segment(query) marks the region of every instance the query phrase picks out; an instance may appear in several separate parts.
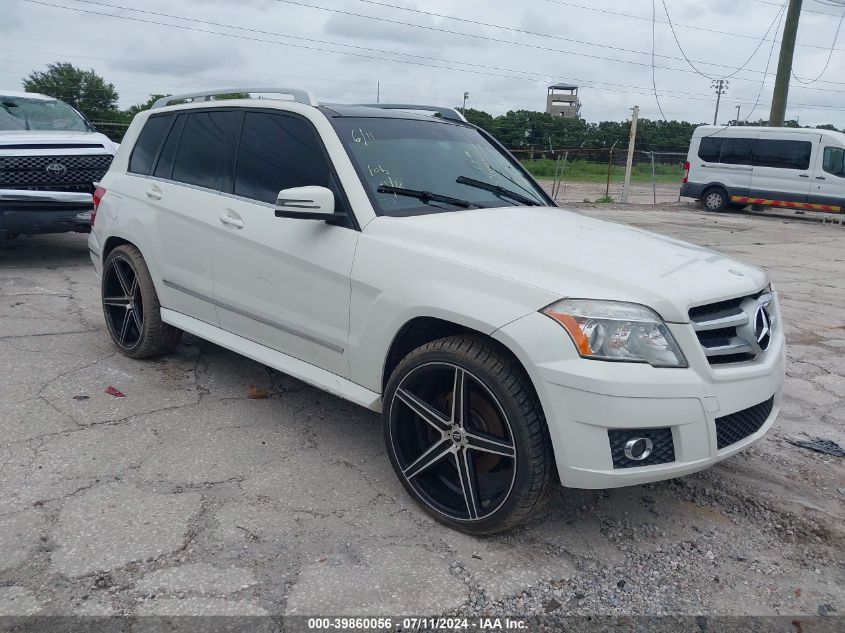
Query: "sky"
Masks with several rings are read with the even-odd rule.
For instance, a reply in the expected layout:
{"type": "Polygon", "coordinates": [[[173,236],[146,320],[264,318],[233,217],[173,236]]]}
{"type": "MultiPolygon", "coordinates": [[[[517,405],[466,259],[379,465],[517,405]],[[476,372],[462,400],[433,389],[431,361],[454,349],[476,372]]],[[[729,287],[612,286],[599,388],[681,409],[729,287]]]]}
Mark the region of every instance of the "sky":
{"type": "MultiPolygon", "coordinates": [[[[721,100],[719,124],[737,118],[767,119],[778,55],[783,3],[778,0],[591,0],[102,0],[0,0],[0,89],[21,90],[21,80],[29,73],[57,60],[92,69],[116,86],[122,107],[145,101],[150,94],[190,92],[207,88],[292,86],[309,89],[323,102],[373,102],[379,93],[380,101],[461,106],[464,92],[470,93],[466,105],[495,115],[517,109],[544,110],[547,86],[554,83],[578,84],[583,119],[624,121],[637,104],[642,118],[713,122],[716,98],[712,80],[727,77],[727,89],[721,100]]],[[[845,129],[845,26],[831,50],[845,7],[836,0],[805,0],[799,28],[787,116],[807,126],[829,123],[845,129]]]]}

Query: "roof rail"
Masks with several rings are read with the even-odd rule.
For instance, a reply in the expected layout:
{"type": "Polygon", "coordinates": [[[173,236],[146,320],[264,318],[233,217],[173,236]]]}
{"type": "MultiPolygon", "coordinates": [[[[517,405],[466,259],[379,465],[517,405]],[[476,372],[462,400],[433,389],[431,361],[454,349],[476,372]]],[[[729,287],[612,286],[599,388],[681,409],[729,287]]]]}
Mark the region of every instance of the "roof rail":
{"type": "Polygon", "coordinates": [[[313,106],[319,105],[317,99],[309,91],[297,88],[279,87],[247,88],[238,87],[236,88],[222,89],[172,95],[159,99],[153,104],[152,108],[158,108],[170,105],[175,101],[187,100],[198,101],[207,101],[211,97],[241,93],[266,93],[288,95],[292,97],[295,102],[313,106]]]}
{"type": "Polygon", "coordinates": [[[366,107],[370,107],[386,109],[411,110],[429,111],[434,112],[446,119],[454,120],[463,122],[467,122],[464,116],[457,109],[445,107],[437,106],[413,104],[407,104],[372,103],[368,104],[354,104],[366,107]]]}

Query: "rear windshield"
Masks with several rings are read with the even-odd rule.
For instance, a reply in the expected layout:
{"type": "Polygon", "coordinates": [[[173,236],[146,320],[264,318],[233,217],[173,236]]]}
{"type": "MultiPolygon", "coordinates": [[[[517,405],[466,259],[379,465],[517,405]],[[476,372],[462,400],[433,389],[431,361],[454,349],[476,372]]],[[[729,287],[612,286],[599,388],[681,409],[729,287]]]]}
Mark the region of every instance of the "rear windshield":
{"type": "Polygon", "coordinates": [[[15,130],[89,131],[89,128],[82,116],[62,101],[6,96],[0,95],[0,130],[15,130]]]}

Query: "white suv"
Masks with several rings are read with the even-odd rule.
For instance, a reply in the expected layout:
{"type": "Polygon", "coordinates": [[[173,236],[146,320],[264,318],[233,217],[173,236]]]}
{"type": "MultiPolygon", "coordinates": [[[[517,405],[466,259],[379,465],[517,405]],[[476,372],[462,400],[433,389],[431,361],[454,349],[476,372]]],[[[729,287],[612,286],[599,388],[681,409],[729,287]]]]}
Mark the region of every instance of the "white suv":
{"type": "MultiPolygon", "coordinates": [[[[413,106],[320,105],[304,90],[274,89],[294,99],[210,100],[206,94],[173,96],[135,118],[95,198],[98,209],[88,246],[102,285],[102,301],[109,332],[122,353],[138,359],[172,351],[184,330],[382,414],[387,455],[408,493],[439,521],[472,534],[491,533],[517,524],[539,506],[552,486],[603,488],[639,484],[692,473],[720,461],[763,437],[778,414],[784,371],[784,339],[776,295],[764,271],[724,255],[675,240],[561,210],[503,147],[452,109],[413,106]],[[195,97],[194,102],[170,107],[167,102],[195,97]]],[[[271,89],[228,89],[220,92],[269,93],[271,89]]]]}

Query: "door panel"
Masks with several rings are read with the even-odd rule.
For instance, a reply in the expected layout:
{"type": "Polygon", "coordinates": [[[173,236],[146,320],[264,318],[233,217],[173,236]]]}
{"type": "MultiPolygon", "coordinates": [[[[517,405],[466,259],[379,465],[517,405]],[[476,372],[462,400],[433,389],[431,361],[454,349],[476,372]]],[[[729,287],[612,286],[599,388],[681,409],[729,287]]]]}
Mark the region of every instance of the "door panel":
{"type": "Polygon", "coordinates": [[[845,148],[837,146],[823,144],[819,152],[811,185],[809,201],[813,203],[845,207],[845,148]]]}
{"type": "Polygon", "coordinates": [[[215,325],[219,323],[213,299],[212,245],[216,237],[219,215],[224,211],[224,199],[218,191],[224,187],[226,170],[233,163],[235,130],[239,115],[235,111],[215,110],[211,111],[193,111],[179,116],[161,150],[144,194],[156,208],[155,224],[149,228],[162,246],[163,258],[162,275],[164,283],[161,300],[163,306],[215,325]]]}
{"type": "Polygon", "coordinates": [[[811,187],[811,175],[818,145],[818,135],[811,141],[806,135],[797,140],[794,134],[772,135],[767,134],[756,141],[753,156],[754,167],[752,175],[751,196],[801,202],[806,202],[811,187]]]}
{"type": "Polygon", "coordinates": [[[335,192],[336,210],[345,210],[345,203],[319,138],[309,122],[295,115],[247,110],[244,116],[232,190],[218,219],[217,238],[213,251],[214,291],[221,328],[343,376],[348,376],[347,343],[348,336],[351,268],[359,234],[356,230],[319,221],[275,217],[275,200],[280,189],[310,185],[330,187],[335,192]]]}

